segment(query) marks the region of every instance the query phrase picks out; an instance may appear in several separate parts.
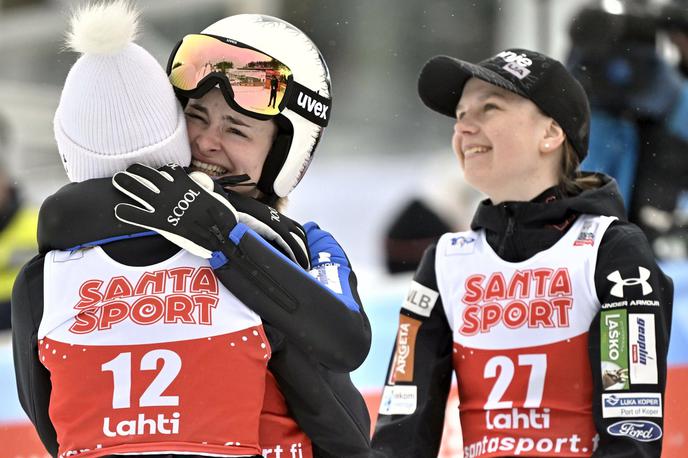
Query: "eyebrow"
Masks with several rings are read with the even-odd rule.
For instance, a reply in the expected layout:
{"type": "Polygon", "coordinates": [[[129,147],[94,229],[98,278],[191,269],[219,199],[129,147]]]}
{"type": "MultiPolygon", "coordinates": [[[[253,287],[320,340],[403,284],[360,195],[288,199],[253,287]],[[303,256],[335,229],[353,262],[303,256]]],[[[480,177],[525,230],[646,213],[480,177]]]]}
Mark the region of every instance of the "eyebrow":
{"type": "MultiPolygon", "coordinates": [[[[490,91],[484,93],[479,96],[478,99],[479,101],[483,101],[492,97],[501,98],[499,99],[506,100],[506,96],[502,92],[494,90],[490,90],[490,91]]],[[[457,104],[456,110],[457,110],[461,107],[461,103],[457,104]]]]}
{"type": "MultiPolygon", "coordinates": [[[[228,121],[234,124],[245,127],[252,127],[244,121],[238,118],[231,115],[225,115],[221,118],[225,121],[228,121]]],[[[190,103],[189,106],[190,107],[203,113],[207,116],[209,116],[209,112],[206,107],[197,103],[190,103]]]]}

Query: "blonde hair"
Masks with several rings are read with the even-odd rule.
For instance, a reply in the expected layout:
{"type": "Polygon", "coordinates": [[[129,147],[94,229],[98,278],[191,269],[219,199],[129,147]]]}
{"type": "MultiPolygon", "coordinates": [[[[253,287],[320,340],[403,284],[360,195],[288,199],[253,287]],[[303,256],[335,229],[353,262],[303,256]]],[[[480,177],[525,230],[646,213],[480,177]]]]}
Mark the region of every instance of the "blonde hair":
{"type": "Polygon", "coordinates": [[[598,188],[603,183],[598,175],[582,175],[580,169],[580,161],[576,152],[567,138],[563,145],[562,163],[561,164],[559,180],[559,187],[563,194],[567,196],[576,195],[585,190],[598,188]]]}

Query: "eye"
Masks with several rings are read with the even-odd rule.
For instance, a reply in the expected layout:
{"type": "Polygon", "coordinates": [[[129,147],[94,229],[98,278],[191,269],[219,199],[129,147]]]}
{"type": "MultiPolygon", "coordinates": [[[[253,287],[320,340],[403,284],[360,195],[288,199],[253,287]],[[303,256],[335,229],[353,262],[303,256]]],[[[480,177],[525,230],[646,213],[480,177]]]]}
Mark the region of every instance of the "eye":
{"type": "Polygon", "coordinates": [[[465,115],[465,111],[461,111],[456,113],[456,118],[457,120],[461,120],[463,119],[465,115]]]}
{"type": "Polygon", "coordinates": [[[226,132],[237,135],[244,138],[248,138],[248,137],[245,133],[238,129],[231,127],[226,129],[226,132]]]}
{"type": "Polygon", "coordinates": [[[484,108],[484,111],[488,111],[493,109],[497,109],[499,108],[496,104],[492,103],[486,103],[483,108],[484,108]]]}
{"type": "Polygon", "coordinates": [[[205,123],[206,122],[205,118],[193,112],[185,112],[185,115],[189,118],[195,119],[205,123]]]}

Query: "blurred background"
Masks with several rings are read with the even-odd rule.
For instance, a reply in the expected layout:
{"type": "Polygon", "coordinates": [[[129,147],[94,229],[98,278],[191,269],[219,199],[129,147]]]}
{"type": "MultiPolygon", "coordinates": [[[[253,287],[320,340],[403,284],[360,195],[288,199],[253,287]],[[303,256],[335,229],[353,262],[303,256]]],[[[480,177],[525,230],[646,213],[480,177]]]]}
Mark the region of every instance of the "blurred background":
{"type": "MultiPolygon", "coordinates": [[[[495,0],[371,0],[138,0],[143,19],[139,42],[165,66],[169,52],[183,35],[197,32],[222,17],[239,13],[261,13],[281,17],[305,31],[319,47],[329,65],[333,82],[333,115],[308,173],[291,196],[287,214],[300,221],[315,220],[338,239],[350,258],[359,279],[361,295],[373,325],[374,341],[369,359],[354,375],[356,384],[366,393],[374,416],[394,339],[397,316],[417,255],[438,233],[466,228],[480,196],[466,189],[449,144],[454,123],[422,106],[416,92],[417,75],[424,62],[436,54],[446,54],[476,62],[508,47],[524,47],[540,51],[578,67],[593,97],[598,79],[617,82],[617,88],[628,90],[649,63],[632,59],[631,45],[650,46],[672,75],[681,78],[682,52],[675,31],[688,30],[688,7],[681,1],[495,0]],[[600,56],[588,51],[608,39],[610,54],[600,56]],[[599,61],[613,62],[600,75],[588,69],[599,61]],[[580,20],[587,10],[604,12],[581,24],[580,20]],[[574,44],[581,53],[571,55],[574,44]],[[608,56],[621,56],[621,64],[608,56]]],[[[64,0],[0,0],[0,168],[5,170],[5,186],[0,172],[0,198],[3,187],[10,188],[25,208],[38,208],[43,199],[67,182],[53,139],[52,119],[66,74],[77,56],[61,49],[69,11],[80,2],[64,0]]],[[[677,287],[670,355],[670,386],[688,382],[688,275],[685,230],[688,212],[688,174],[682,174],[672,192],[676,193],[668,208],[651,209],[648,225],[661,221],[655,250],[677,287]]],[[[16,400],[8,330],[0,333],[0,457],[44,456],[16,400]]],[[[631,122],[636,146],[643,143],[641,125],[664,126],[678,141],[669,147],[675,154],[667,162],[678,174],[688,161],[688,142],[680,132],[688,130],[688,112],[668,120],[670,108],[651,103],[659,98],[651,96],[643,104],[617,106],[600,96],[599,107],[626,134],[631,122]]],[[[670,424],[665,434],[665,456],[685,456],[688,444],[688,396],[674,390],[672,403],[666,402],[670,424]]],[[[658,184],[631,172],[628,200],[642,183],[658,184]]],[[[623,156],[627,143],[610,162],[633,161],[645,168],[636,156],[623,156]]],[[[445,456],[460,456],[455,436],[444,447],[445,456]]],[[[448,428],[458,428],[458,416],[452,404],[448,428]]],[[[675,101],[683,89],[679,80],[677,92],[664,97],[675,101]]],[[[9,290],[9,278],[3,276],[4,288],[9,290]]],[[[0,251],[1,263],[11,256],[0,251]]],[[[601,150],[613,146],[600,140],[601,150]]],[[[661,151],[647,153],[656,160],[661,151]]],[[[603,160],[592,165],[604,170],[603,160]]],[[[607,87],[596,94],[612,94],[607,87]]]]}

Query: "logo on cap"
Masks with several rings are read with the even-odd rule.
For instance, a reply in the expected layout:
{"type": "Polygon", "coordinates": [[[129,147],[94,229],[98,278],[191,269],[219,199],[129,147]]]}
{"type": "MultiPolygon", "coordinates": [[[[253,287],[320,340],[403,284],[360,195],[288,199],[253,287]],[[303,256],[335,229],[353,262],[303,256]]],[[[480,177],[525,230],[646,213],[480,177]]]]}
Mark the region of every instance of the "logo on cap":
{"type": "Polygon", "coordinates": [[[501,58],[507,63],[502,68],[513,75],[520,79],[524,78],[530,74],[530,70],[528,69],[532,64],[532,60],[523,53],[517,54],[512,51],[504,51],[495,56],[501,58]]]}

